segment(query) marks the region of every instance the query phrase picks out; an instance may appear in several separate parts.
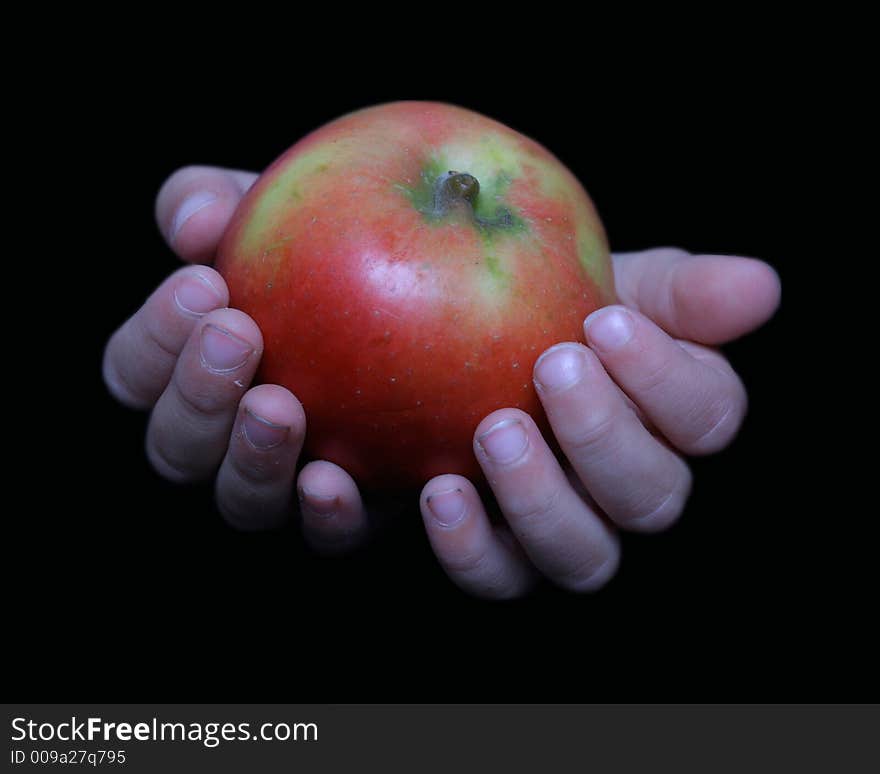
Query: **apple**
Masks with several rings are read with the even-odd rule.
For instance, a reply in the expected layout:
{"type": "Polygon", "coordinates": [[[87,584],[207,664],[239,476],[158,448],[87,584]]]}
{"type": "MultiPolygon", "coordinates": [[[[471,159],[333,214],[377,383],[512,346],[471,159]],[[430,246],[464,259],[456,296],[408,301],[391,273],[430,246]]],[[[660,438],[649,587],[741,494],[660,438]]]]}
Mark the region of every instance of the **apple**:
{"type": "Polygon", "coordinates": [[[229,284],[231,305],[251,315],[263,332],[264,348],[258,379],[287,387],[302,401],[308,422],[305,450],[309,456],[338,463],[366,490],[418,487],[436,474],[454,472],[482,480],[471,444],[475,427],[489,412],[502,407],[521,407],[546,430],[546,420],[532,382],[533,363],[545,348],[564,340],[583,340],[582,321],[591,311],[616,300],[607,239],[590,199],[574,175],[544,147],[496,121],[460,107],[428,102],[394,102],[353,112],[309,134],[276,160],[241,201],[220,244],[216,266],[229,284]]]}

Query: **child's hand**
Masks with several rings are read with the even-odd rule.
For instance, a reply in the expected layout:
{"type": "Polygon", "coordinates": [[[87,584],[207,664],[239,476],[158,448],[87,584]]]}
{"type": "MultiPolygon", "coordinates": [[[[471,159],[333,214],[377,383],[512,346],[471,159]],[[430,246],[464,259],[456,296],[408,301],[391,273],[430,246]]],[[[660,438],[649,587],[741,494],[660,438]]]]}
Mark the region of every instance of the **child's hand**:
{"type": "MultiPolygon", "coordinates": [[[[734,436],[746,411],[744,387],[722,356],[711,348],[757,328],[771,316],[779,302],[779,280],[771,268],[753,259],[690,255],[678,250],[664,249],[614,257],[615,278],[622,305],[599,310],[585,321],[587,346],[565,342],[549,349],[536,362],[534,378],[554,433],[570,464],[562,469],[529,416],[515,409],[496,410],[476,428],[474,447],[507,523],[492,527],[472,484],[458,475],[438,476],[425,486],[420,500],[429,538],[442,565],[456,585],[480,597],[510,597],[525,593],[539,573],[575,592],[597,589],[613,575],[620,555],[613,526],[650,532],[668,526],[680,515],[690,488],[690,473],[680,454],[708,454],[722,449],[734,436]]],[[[261,333],[249,316],[226,307],[229,297],[221,276],[205,265],[178,270],[109,340],[103,374],[112,393],[125,404],[152,409],[147,441],[148,456],[159,473],[172,480],[193,480],[217,475],[217,501],[222,514],[235,525],[254,528],[276,525],[286,518],[306,419],[294,395],[276,384],[247,389],[261,355],[261,333]]],[[[255,174],[189,167],[173,175],[160,191],[156,209],[160,227],[174,250],[185,260],[209,263],[229,217],[255,174]]],[[[306,538],[318,549],[337,552],[357,545],[366,533],[366,513],[353,479],[331,462],[312,462],[301,471],[297,484],[306,538]]]]}
{"type": "MultiPolygon", "coordinates": [[[[151,410],[146,442],[148,458],[157,472],[168,480],[186,482],[216,477],[217,504],[226,519],[239,527],[256,529],[274,526],[286,521],[307,420],[298,399],[282,386],[265,384],[249,389],[262,352],[262,336],[255,322],[241,311],[227,308],[229,293],[221,276],[206,264],[183,268],[171,275],[109,340],[103,362],[104,379],[111,393],[125,405],[151,410]]],[[[250,173],[192,166],[176,172],[163,186],[156,201],[156,217],[169,244],[185,262],[210,263],[220,238],[240,198],[258,176],[250,173]]],[[[357,489],[349,476],[332,463],[315,462],[302,469],[297,484],[301,499],[305,535],[316,548],[344,550],[359,541],[366,522],[357,489]]]]}
{"type": "Polygon", "coordinates": [[[760,326],[776,311],[780,295],[779,278],[768,265],[753,259],[719,256],[693,256],[672,248],[614,256],[615,279],[621,304],[600,309],[585,320],[587,346],[563,342],[545,351],[535,364],[533,379],[567,464],[562,468],[528,415],[516,409],[500,409],[483,420],[475,432],[474,449],[507,522],[493,528],[472,484],[458,475],[439,476],[426,485],[420,501],[431,544],[448,574],[460,587],[482,597],[513,597],[526,591],[537,572],[572,591],[591,591],[611,579],[620,560],[616,528],[653,532],[670,526],[681,513],[691,488],[691,474],[681,454],[702,455],[719,451],[732,441],[745,415],[747,400],[743,385],[723,356],[711,347],[732,340],[760,326]]]}

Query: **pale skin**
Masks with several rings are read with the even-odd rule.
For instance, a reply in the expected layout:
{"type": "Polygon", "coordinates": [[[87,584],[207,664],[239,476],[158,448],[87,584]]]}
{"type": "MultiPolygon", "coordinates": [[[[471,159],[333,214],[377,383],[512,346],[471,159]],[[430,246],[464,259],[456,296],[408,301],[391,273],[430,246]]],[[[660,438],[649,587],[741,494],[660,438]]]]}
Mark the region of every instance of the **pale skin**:
{"type": "MultiPolygon", "coordinates": [[[[474,434],[474,451],[504,517],[500,524],[491,524],[474,484],[459,475],[441,475],[426,483],[418,500],[430,544],[448,577],[464,591],[483,598],[514,598],[527,593],[542,576],[573,593],[598,590],[614,576],[620,560],[619,530],[660,531],[680,517],[691,488],[691,475],[685,457],[719,452],[733,440],[747,411],[746,389],[727,361],[714,347],[756,330],[774,314],[780,299],[779,277],[766,263],[745,257],[692,255],[678,249],[664,248],[613,256],[619,304],[599,310],[583,321],[587,345],[563,341],[544,352],[534,365],[533,380],[565,459],[560,464],[527,413],[505,407],[482,419],[474,434]]],[[[296,493],[306,541],[322,553],[343,553],[359,546],[368,534],[367,510],[353,478],[332,462],[314,461],[295,473],[308,420],[301,404],[285,387],[269,384],[251,386],[262,350],[262,335],[251,317],[228,306],[228,291],[222,278],[210,265],[220,237],[240,198],[257,177],[252,173],[205,167],[186,167],[169,177],[155,202],[157,221],[170,246],[188,265],[171,275],[108,341],[103,364],[104,381],[115,398],[128,406],[151,411],[147,435],[148,459],[161,476],[180,483],[215,477],[218,508],[230,523],[245,530],[275,527],[289,518],[296,493]]]]}

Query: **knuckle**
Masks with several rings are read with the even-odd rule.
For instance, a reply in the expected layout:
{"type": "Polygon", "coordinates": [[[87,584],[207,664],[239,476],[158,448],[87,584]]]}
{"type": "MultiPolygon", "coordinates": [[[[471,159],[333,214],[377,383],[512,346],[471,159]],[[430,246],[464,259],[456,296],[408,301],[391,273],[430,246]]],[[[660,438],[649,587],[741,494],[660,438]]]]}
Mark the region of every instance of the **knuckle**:
{"type": "Polygon", "coordinates": [[[184,410],[191,415],[211,419],[219,417],[229,413],[235,406],[235,401],[230,395],[225,382],[218,383],[201,383],[182,385],[176,380],[171,380],[177,397],[184,410]]]}
{"type": "Polygon", "coordinates": [[[673,278],[678,274],[681,265],[685,259],[691,257],[691,253],[683,249],[675,247],[661,247],[648,250],[641,255],[641,259],[644,263],[644,270],[640,272],[636,290],[636,298],[640,307],[646,309],[652,308],[657,297],[657,287],[666,288],[661,294],[659,300],[659,312],[668,316],[674,321],[676,317],[676,308],[674,295],[676,283],[673,278]],[[669,272],[665,281],[659,281],[665,272],[669,272]]]}
{"type": "Polygon", "coordinates": [[[737,380],[736,385],[726,396],[713,401],[703,410],[702,415],[693,424],[695,431],[684,437],[682,447],[687,453],[695,455],[705,455],[715,453],[726,447],[735,437],[741,426],[747,411],[747,397],[744,389],[737,380]]]}
{"type": "Polygon", "coordinates": [[[491,579],[477,583],[460,578],[451,578],[456,586],[468,595],[478,599],[498,601],[503,601],[517,599],[526,595],[532,588],[532,583],[517,583],[499,579],[491,579]]]}
{"type": "Polygon", "coordinates": [[[557,438],[564,447],[568,453],[579,458],[590,457],[596,454],[598,450],[614,449],[616,432],[619,426],[620,415],[612,409],[606,409],[593,412],[585,412],[582,422],[578,426],[563,428],[556,432],[557,438]]]}
{"type": "Polygon", "coordinates": [[[225,479],[222,470],[215,488],[215,501],[219,512],[224,521],[233,528],[244,531],[256,531],[270,529],[281,526],[287,518],[287,504],[285,500],[277,498],[266,498],[265,494],[239,482],[233,483],[225,479]]]}
{"type": "Polygon", "coordinates": [[[649,532],[658,532],[666,529],[676,522],[683,512],[692,487],[692,475],[686,464],[681,460],[678,474],[671,485],[653,492],[634,508],[626,518],[620,519],[622,526],[634,531],[649,532]]]}
{"type": "Polygon", "coordinates": [[[254,531],[258,529],[254,527],[248,511],[242,508],[239,503],[230,502],[225,496],[218,496],[215,501],[217,509],[221,517],[226,524],[234,529],[245,532],[254,531]]]}
{"type": "Polygon", "coordinates": [[[251,455],[231,454],[232,460],[237,472],[242,479],[256,485],[270,484],[280,480],[289,472],[283,467],[281,457],[271,453],[260,455],[251,455]]]}
{"type": "Polygon", "coordinates": [[[215,496],[215,500],[217,508],[221,516],[226,523],[233,527],[243,529],[247,527],[250,521],[249,516],[249,509],[245,507],[244,498],[230,492],[228,486],[223,486],[218,478],[215,496]]]}
{"type": "Polygon", "coordinates": [[[633,377],[633,386],[637,393],[645,399],[649,399],[654,393],[665,388],[670,382],[671,377],[679,363],[672,357],[657,357],[643,363],[637,370],[633,377]]]}
{"type": "Polygon", "coordinates": [[[157,357],[167,361],[166,365],[172,365],[177,359],[179,354],[172,331],[168,329],[160,315],[152,314],[141,314],[132,319],[139,327],[144,340],[148,347],[154,351],[157,357]]]}
{"type": "Polygon", "coordinates": [[[542,523],[546,521],[548,515],[557,511],[560,497],[560,490],[557,486],[547,491],[539,491],[525,495],[518,499],[503,506],[503,510],[507,516],[521,528],[527,528],[534,522],[542,523]]]}
{"type": "Polygon", "coordinates": [[[606,585],[616,574],[619,563],[619,552],[615,551],[608,556],[599,560],[593,557],[589,557],[577,565],[570,571],[555,579],[555,583],[570,592],[581,594],[591,593],[597,591],[606,585]]]}
{"type": "Polygon", "coordinates": [[[457,574],[470,575],[479,574],[486,569],[488,558],[487,545],[479,544],[460,551],[451,552],[443,557],[443,564],[447,571],[457,574]]]}
{"type": "Polygon", "coordinates": [[[186,462],[181,460],[177,460],[159,443],[153,442],[147,444],[147,458],[152,468],[160,477],[173,483],[182,484],[191,483],[202,480],[206,477],[205,472],[196,469],[186,462]]]}
{"type": "Polygon", "coordinates": [[[102,367],[102,377],[106,388],[113,398],[126,407],[138,410],[147,410],[155,403],[153,398],[142,394],[131,384],[124,373],[115,362],[111,343],[105,351],[102,367]]]}

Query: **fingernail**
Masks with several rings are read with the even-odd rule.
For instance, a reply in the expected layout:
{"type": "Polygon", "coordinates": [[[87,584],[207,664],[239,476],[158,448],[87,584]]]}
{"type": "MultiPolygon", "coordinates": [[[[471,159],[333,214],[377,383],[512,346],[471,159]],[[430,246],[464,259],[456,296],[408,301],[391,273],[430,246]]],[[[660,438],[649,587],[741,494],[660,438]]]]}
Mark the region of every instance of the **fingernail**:
{"type": "Polygon", "coordinates": [[[324,518],[328,518],[334,514],[338,510],[339,504],[339,496],[318,494],[304,489],[300,489],[300,497],[301,503],[313,513],[324,518]]]}
{"type": "Polygon", "coordinates": [[[528,445],[528,439],[522,423],[517,419],[508,419],[497,423],[478,438],[478,444],[492,461],[504,464],[516,461],[522,456],[528,445]]]}
{"type": "Polygon", "coordinates": [[[546,391],[559,391],[575,384],[581,379],[584,369],[584,353],[577,345],[563,344],[552,348],[541,355],[535,367],[535,380],[538,387],[546,391]]]}
{"type": "Polygon", "coordinates": [[[170,241],[174,241],[177,235],[188,220],[195,214],[218,199],[216,195],[207,191],[201,191],[191,194],[185,198],[175,213],[172,222],[171,228],[170,241]]]}
{"type": "Polygon", "coordinates": [[[465,513],[465,499],[461,489],[456,488],[451,490],[443,491],[428,496],[426,502],[433,517],[441,526],[452,527],[461,521],[465,513]]]}
{"type": "Polygon", "coordinates": [[[179,308],[189,314],[200,316],[221,306],[223,300],[216,288],[205,278],[199,274],[185,276],[178,284],[174,292],[174,298],[179,308]]]}
{"type": "Polygon", "coordinates": [[[249,343],[229,332],[216,326],[209,324],[203,327],[201,337],[201,355],[203,363],[208,369],[218,373],[222,373],[234,371],[244,365],[255,350],[249,343]]]}
{"type": "Polygon", "coordinates": [[[605,307],[594,312],[585,319],[584,328],[588,343],[603,351],[611,352],[620,348],[627,344],[632,337],[634,330],[634,322],[630,314],[621,307],[605,307]]]}
{"type": "Polygon", "coordinates": [[[289,432],[289,426],[276,424],[253,413],[250,409],[246,409],[243,421],[243,431],[246,438],[256,449],[265,450],[273,448],[283,443],[289,432]]]}

